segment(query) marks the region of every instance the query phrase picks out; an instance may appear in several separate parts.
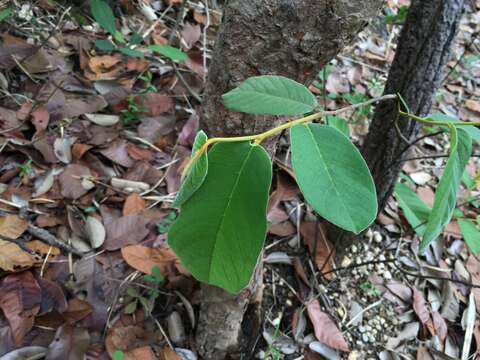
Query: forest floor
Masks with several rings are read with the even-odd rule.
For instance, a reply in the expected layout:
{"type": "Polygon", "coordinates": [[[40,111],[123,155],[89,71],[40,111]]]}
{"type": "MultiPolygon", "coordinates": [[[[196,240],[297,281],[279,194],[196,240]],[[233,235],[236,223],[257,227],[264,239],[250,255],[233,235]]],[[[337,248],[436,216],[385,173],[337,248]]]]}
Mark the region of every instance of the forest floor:
{"type": "MultiPolygon", "coordinates": [[[[201,120],[201,99],[221,12],[216,2],[169,0],[147,2],[140,8],[133,1],[121,0],[114,10],[130,48],[116,51],[105,41],[108,36],[88,15],[88,8],[69,7],[49,0],[0,2],[0,359],[109,359],[120,349],[125,359],[197,359],[194,331],[198,316],[199,286],[167,246],[167,232],[177,213],[171,206],[201,120]],[[175,46],[189,56],[179,62],[147,51],[144,43],[175,46]]],[[[463,181],[455,215],[439,242],[423,255],[418,254],[419,233],[423,224],[418,211],[432,206],[435,187],[448,153],[448,136],[441,129],[425,128],[410,150],[401,178],[402,183],[374,225],[349,249],[339,263],[333,263],[336,256],[320,220],[303,200],[291,171],[288,138],[280,138],[274,161],[274,182],[268,208],[269,231],[264,254],[264,282],[261,330],[243,358],[276,359],[475,359],[480,353],[480,321],[475,310],[480,308],[480,262],[474,254],[480,251],[479,232],[467,233],[459,224],[465,218],[480,226],[480,149],[477,144],[463,181]]],[[[334,110],[382,95],[408,1],[389,0],[382,14],[318,75],[317,81],[309,87],[326,109],[334,110]]],[[[466,120],[480,120],[480,0],[468,3],[443,86],[436,96],[433,112],[466,120]]],[[[332,120],[361,146],[373,111],[371,105],[332,120]]],[[[170,48],[169,57],[181,56],[170,48]]]]}

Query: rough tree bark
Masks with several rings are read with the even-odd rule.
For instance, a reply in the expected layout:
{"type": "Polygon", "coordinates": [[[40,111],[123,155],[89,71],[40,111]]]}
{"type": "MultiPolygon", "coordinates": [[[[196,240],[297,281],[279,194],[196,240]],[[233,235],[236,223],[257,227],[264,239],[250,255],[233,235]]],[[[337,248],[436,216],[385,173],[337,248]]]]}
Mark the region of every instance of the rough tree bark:
{"type": "MultiPolygon", "coordinates": [[[[444,75],[444,71],[451,54],[451,46],[457,32],[464,6],[464,0],[413,0],[406,21],[399,39],[395,57],[390,71],[385,89],[385,94],[391,94],[400,93],[414,114],[421,116],[427,115],[431,109],[433,97],[439,88],[444,75]]],[[[420,127],[418,123],[402,117],[398,118],[398,107],[396,101],[381,102],[377,107],[362,151],[374,178],[378,196],[379,210],[383,209],[394,188],[403,164],[402,160],[406,154],[407,141],[412,141],[417,135],[420,127]],[[402,137],[397,134],[400,130],[402,137]],[[399,126],[397,130],[395,123],[399,126]]]]}
{"type": "MultiPolygon", "coordinates": [[[[231,112],[223,107],[220,96],[250,76],[270,74],[283,75],[305,84],[313,80],[321,68],[349,43],[377,12],[384,0],[303,0],[299,1],[287,0],[229,0],[225,6],[223,19],[209,72],[204,99],[203,126],[211,136],[245,135],[263,131],[273,126],[278,119],[267,119],[231,112]]],[[[217,288],[204,285],[202,289],[199,325],[197,331],[197,342],[199,353],[206,359],[224,359],[226,355],[238,350],[242,319],[246,307],[255,293],[254,285],[237,296],[231,295],[217,288]]],[[[260,266],[256,278],[261,278],[260,266]]]]}

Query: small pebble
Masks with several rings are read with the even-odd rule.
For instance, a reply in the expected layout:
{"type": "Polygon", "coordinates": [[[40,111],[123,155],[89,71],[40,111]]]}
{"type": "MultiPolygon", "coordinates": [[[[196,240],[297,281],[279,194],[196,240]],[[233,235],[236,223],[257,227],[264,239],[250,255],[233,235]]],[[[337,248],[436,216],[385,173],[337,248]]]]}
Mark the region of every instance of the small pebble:
{"type": "Polygon", "coordinates": [[[377,243],[378,243],[382,242],[383,238],[381,234],[377,231],[376,230],[373,234],[373,240],[377,243]]]}
{"type": "Polygon", "coordinates": [[[357,246],[356,245],[352,245],[351,247],[351,251],[352,253],[356,253],[358,250],[357,246]]]}
{"type": "Polygon", "coordinates": [[[390,272],[389,271],[385,271],[382,275],[385,280],[392,280],[392,276],[390,272]]]}
{"type": "Polygon", "coordinates": [[[368,334],[364,333],[363,335],[362,333],[362,341],[363,343],[367,343],[369,342],[369,338],[368,334]]]}
{"type": "Polygon", "coordinates": [[[361,332],[359,333],[364,333],[366,330],[366,328],[362,325],[358,327],[358,330],[361,332]]]}

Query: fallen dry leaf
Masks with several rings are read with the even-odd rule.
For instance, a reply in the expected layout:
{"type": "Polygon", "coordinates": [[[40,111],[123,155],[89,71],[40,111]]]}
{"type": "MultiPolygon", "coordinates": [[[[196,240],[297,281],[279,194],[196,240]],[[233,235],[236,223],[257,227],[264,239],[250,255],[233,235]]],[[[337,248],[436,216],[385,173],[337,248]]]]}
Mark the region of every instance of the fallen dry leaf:
{"type": "Polygon", "coordinates": [[[314,300],[307,303],[307,308],[308,314],[314,328],[315,335],[318,340],[323,343],[335,349],[343,351],[349,351],[349,347],[342,333],[337,326],[326,313],[321,310],[318,300],[314,300]]]}
{"type": "Polygon", "coordinates": [[[17,245],[11,242],[0,240],[0,269],[7,271],[15,271],[28,269],[34,265],[35,261],[34,257],[23,250],[17,245]]]}
{"type": "Polygon", "coordinates": [[[167,112],[171,110],[173,106],[173,100],[167,96],[157,93],[150,93],[140,96],[135,99],[140,108],[145,109],[144,116],[149,117],[156,117],[167,112]]]}
{"type": "Polygon", "coordinates": [[[118,164],[127,168],[133,166],[135,162],[129,155],[128,152],[127,142],[123,139],[119,139],[112,142],[107,148],[100,151],[100,153],[109,159],[118,164]]]}
{"type": "Polygon", "coordinates": [[[431,321],[430,315],[430,311],[427,303],[422,293],[415,288],[413,288],[413,308],[415,312],[420,320],[424,325],[431,321]]]}
{"type": "MultiPolygon", "coordinates": [[[[300,231],[305,243],[308,248],[310,253],[314,258],[317,268],[323,272],[329,272],[332,268],[332,263],[335,256],[335,251],[333,247],[325,236],[326,232],[323,225],[319,222],[313,221],[306,221],[301,224],[300,231]]],[[[330,273],[325,276],[330,279],[334,274],[330,273]]]]}
{"type": "Polygon", "coordinates": [[[469,99],[465,101],[465,105],[467,108],[468,109],[475,112],[480,113],[480,101],[475,100],[471,99],[469,99]]]}
{"type": "Polygon", "coordinates": [[[31,114],[31,121],[35,127],[36,131],[38,132],[45,131],[47,128],[49,123],[50,115],[45,106],[41,105],[39,105],[31,114]]]}
{"type": "Polygon", "coordinates": [[[146,225],[148,224],[149,220],[144,217],[137,214],[131,214],[112,221],[106,225],[107,236],[104,245],[106,249],[110,251],[117,250],[125,246],[139,243],[142,240],[148,235],[149,231],[146,225]]]}
{"type": "Polygon", "coordinates": [[[89,303],[77,298],[73,298],[68,301],[68,306],[66,310],[62,314],[62,315],[68,323],[73,324],[79,321],[84,319],[92,313],[92,307],[89,303]]]}
{"type": "Polygon", "coordinates": [[[162,352],[161,355],[161,360],[182,360],[182,359],[174,350],[169,347],[165,347],[162,352]]]}
{"type": "Polygon", "coordinates": [[[123,208],[123,214],[124,216],[141,213],[146,207],[146,204],[144,199],[137,193],[131,193],[126,199],[123,208]]]}
{"type": "Polygon", "coordinates": [[[56,332],[54,341],[49,346],[45,360],[84,360],[88,348],[90,344],[90,335],[86,328],[75,327],[68,325],[62,325],[56,332]]]}
{"type": "Polygon", "coordinates": [[[23,219],[16,215],[8,215],[0,217],[0,235],[12,239],[16,239],[20,237],[24,233],[28,226],[28,220],[23,219]]]}
{"type": "Polygon", "coordinates": [[[163,276],[167,276],[172,271],[172,267],[175,267],[183,272],[184,272],[183,267],[181,266],[178,258],[172,250],[168,248],[151,248],[141,245],[124,246],[121,250],[122,255],[126,262],[133,268],[146,274],[151,274],[153,266],[158,266],[163,276]]]}
{"type": "Polygon", "coordinates": [[[17,346],[21,346],[24,336],[32,329],[34,322],[34,318],[38,313],[40,308],[41,294],[41,290],[30,271],[21,273],[8,275],[1,280],[0,285],[0,308],[8,322],[12,331],[14,340],[17,346]]]}
{"type": "Polygon", "coordinates": [[[91,176],[91,172],[87,167],[80,165],[75,164],[71,164],[66,167],[64,171],[60,174],[59,179],[60,184],[61,188],[61,192],[64,197],[71,199],[77,199],[88,193],[91,182],[83,178],[91,176]],[[86,180],[87,182],[87,187],[86,184],[86,180]]]}

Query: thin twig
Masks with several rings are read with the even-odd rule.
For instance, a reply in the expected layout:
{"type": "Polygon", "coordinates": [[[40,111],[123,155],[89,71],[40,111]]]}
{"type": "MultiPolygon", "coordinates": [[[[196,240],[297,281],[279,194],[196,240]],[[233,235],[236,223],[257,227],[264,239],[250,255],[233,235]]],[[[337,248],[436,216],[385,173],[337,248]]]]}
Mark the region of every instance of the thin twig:
{"type": "Polygon", "coordinates": [[[57,247],[69,253],[74,254],[82,258],[84,254],[71,246],[63,242],[58,239],[52,234],[46,230],[36,226],[30,223],[27,228],[27,232],[28,232],[35,237],[50,245],[57,247]]]}

